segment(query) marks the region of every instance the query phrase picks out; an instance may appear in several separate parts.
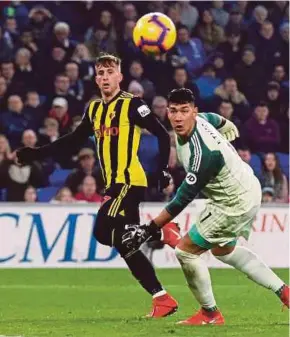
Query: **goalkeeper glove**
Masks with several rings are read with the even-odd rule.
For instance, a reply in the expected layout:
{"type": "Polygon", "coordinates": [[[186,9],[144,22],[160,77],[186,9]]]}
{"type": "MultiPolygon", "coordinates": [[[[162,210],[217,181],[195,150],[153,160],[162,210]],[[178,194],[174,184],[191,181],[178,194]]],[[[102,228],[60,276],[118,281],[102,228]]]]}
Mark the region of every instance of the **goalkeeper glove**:
{"type": "Polygon", "coordinates": [[[234,123],[226,119],[224,120],[226,121],[225,123],[222,127],[217,130],[222,134],[224,138],[231,142],[237,138],[239,137],[239,132],[237,128],[234,123]]]}
{"type": "Polygon", "coordinates": [[[169,173],[168,168],[166,168],[162,170],[159,177],[159,190],[162,192],[164,188],[168,187],[172,178],[171,174],[169,173]]]}

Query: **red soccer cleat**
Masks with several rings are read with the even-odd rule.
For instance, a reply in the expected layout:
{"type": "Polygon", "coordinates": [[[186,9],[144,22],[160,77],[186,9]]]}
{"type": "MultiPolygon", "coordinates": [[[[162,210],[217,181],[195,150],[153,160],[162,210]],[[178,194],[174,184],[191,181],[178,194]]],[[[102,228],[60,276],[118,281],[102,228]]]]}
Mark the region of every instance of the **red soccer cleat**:
{"type": "Polygon", "coordinates": [[[168,294],[167,294],[160,296],[153,299],[153,307],[151,312],[145,317],[149,318],[159,318],[168,316],[176,312],[178,308],[178,304],[176,300],[168,294]]]}
{"type": "Polygon", "coordinates": [[[197,325],[205,325],[209,324],[214,325],[223,325],[225,322],[221,312],[219,311],[209,312],[201,308],[198,312],[191,317],[186,320],[178,322],[177,324],[186,325],[192,325],[196,326],[197,325]]]}
{"type": "Polygon", "coordinates": [[[280,299],[284,305],[288,308],[289,308],[290,302],[290,290],[289,286],[285,285],[282,290],[282,292],[280,298],[280,299]]]}
{"type": "Polygon", "coordinates": [[[175,248],[181,239],[180,230],[179,226],[175,223],[174,222],[170,222],[162,227],[161,231],[162,233],[161,242],[162,242],[169,245],[170,247],[175,248]]]}

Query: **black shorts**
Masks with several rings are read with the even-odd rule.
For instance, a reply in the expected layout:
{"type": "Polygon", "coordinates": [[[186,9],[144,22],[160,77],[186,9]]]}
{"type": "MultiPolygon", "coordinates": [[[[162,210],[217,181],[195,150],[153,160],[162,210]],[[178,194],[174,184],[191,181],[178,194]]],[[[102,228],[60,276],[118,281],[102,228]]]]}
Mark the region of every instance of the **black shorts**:
{"type": "Polygon", "coordinates": [[[139,208],[140,202],[144,200],[144,195],[145,187],[133,186],[122,184],[113,184],[106,192],[103,203],[98,212],[94,232],[95,238],[102,244],[110,246],[114,246],[118,249],[119,248],[117,242],[121,237],[124,231],[125,224],[139,224],[140,222],[139,208]]]}

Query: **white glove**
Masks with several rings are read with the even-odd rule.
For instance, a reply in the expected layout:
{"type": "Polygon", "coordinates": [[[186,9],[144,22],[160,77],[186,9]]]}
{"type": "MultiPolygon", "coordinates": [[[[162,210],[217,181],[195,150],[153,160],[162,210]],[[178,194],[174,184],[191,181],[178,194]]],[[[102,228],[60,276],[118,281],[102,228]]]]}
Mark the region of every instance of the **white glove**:
{"type": "Polygon", "coordinates": [[[220,128],[218,130],[223,136],[226,139],[231,142],[237,138],[239,137],[239,132],[235,124],[230,121],[226,119],[226,123],[220,128]]]}

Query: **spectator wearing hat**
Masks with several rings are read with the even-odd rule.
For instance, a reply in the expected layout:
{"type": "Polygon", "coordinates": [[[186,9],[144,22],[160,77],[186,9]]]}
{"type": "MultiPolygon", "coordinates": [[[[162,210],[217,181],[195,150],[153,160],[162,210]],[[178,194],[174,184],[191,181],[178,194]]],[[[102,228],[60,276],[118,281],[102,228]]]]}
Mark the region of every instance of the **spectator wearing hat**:
{"type": "Polygon", "coordinates": [[[280,88],[281,90],[279,83],[275,82],[276,81],[272,81],[267,84],[266,96],[265,100],[268,106],[269,110],[269,117],[274,119],[275,120],[280,124],[281,123],[285,123],[286,121],[286,113],[288,105],[288,101],[283,97],[280,88]]]}
{"type": "Polygon", "coordinates": [[[97,186],[95,178],[92,176],[88,175],[83,178],[81,187],[80,192],[76,193],[74,197],[75,197],[76,200],[81,201],[92,202],[99,203],[103,201],[103,197],[99,194],[97,192],[97,186]]]}
{"type": "Polygon", "coordinates": [[[72,172],[67,178],[66,183],[65,181],[65,186],[69,187],[72,191],[75,194],[80,191],[81,185],[85,177],[89,175],[94,177],[99,187],[103,189],[103,184],[100,170],[96,166],[96,159],[95,161],[96,156],[94,151],[90,148],[84,148],[79,151],[78,157],[78,161],[79,167],[72,172]]]}
{"type": "Polygon", "coordinates": [[[69,131],[70,126],[71,122],[68,110],[68,103],[66,99],[62,97],[57,97],[53,100],[51,109],[49,112],[48,116],[57,120],[59,124],[59,130],[61,135],[68,133],[69,131]]]}
{"type": "Polygon", "coordinates": [[[261,184],[263,188],[268,187],[273,189],[274,193],[273,197],[275,202],[282,203],[288,203],[288,184],[286,176],[283,173],[280,167],[280,163],[278,158],[275,153],[267,153],[264,157],[262,163],[262,171],[260,179],[261,184]]]}
{"type": "Polygon", "coordinates": [[[239,63],[235,65],[234,72],[234,76],[237,81],[239,85],[240,90],[244,93],[246,97],[251,103],[256,104],[261,98],[265,89],[265,72],[262,66],[256,59],[256,53],[255,48],[251,45],[246,45],[243,50],[241,59],[239,63]]]}
{"type": "Polygon", "coordinates": [[[246,145],[250,148],[252,152],[274,152],[279,149],[280,141],[280,134],[279,127],[276,121],[270,118],[269,117],[269,111],[268,107],[265,102],[260,102],[255,108],[252,116],[244,125],[241,135],[244,139],[246,145]]]}

